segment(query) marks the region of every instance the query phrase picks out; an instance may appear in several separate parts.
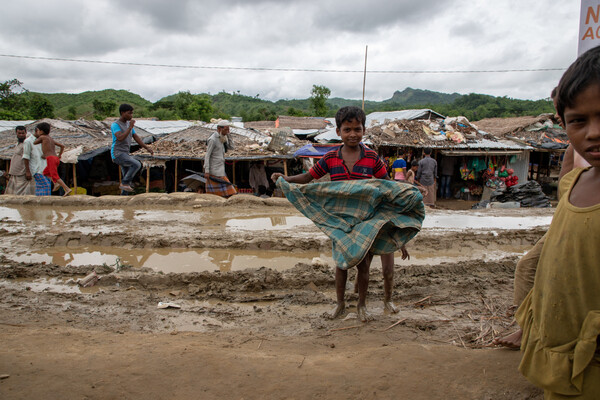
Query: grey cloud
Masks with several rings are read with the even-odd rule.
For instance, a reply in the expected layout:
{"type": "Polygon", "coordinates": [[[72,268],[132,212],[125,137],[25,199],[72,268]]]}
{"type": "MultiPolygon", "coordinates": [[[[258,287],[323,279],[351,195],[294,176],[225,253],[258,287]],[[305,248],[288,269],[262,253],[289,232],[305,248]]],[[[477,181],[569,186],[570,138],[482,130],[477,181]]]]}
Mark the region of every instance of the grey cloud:
{"type": "Polygon", "coordinates": [[[482,36],[485,35],[485,30],[481,22],[468,21],[470,22],[466,22],[460,23],[451,27],[449,31],[449,35],[460,37],[464,37],[480,43],[482,42],[482,36]]]}
{"type": "Polygon", "coordinates": [[[433,0],[423,0],[416,2],[412,0],[397,0],[393,1],[383,0],[374,0],[367,2],[357,2],[353,4],[347,1],[340,0],[325,2],[315,10],[315,26],[326,26],[332,29],[353,32],[365,32],[374,31],[382,27],[393,25],[409,25],[413,26],[419,24],[424,25],[431,20],[435,19],[437,15],[452,5],[452,1],[441,2],[433,0]]]}

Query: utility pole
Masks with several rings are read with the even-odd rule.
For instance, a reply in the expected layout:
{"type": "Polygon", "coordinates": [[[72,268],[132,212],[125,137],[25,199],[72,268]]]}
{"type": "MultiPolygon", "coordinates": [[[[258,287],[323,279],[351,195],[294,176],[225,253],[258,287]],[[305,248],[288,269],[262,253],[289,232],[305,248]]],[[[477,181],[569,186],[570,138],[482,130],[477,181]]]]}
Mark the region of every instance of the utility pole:
{"type": "Polygon", "coordinates": [[[366,81],[367,61],[367,57],[368,45],[366,45],[365,52],[364,74],[363,81],[363,86],[362,105],[362,109],[364,112],[365,106],[365,91],[366,81]]]}

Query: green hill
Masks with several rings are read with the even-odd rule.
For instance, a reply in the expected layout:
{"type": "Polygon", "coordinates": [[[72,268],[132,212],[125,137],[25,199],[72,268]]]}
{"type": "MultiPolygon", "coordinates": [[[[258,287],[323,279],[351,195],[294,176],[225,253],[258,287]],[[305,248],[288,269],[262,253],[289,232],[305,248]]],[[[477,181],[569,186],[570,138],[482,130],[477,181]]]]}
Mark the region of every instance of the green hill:
{"type": "Polygon", "coordinates": [[[118,116],[118,105],[123,103],[129,103],[135,108],[138,115],[143,115],[152,104],[151,102],[138,95],[125,90],[106,89],[101,91],[88,91],[77,94],[57,93],[38,93],[49,100],[54,107],[54,112],[57,118],[66,118],[69,113],[69,108],[75,107],[77,117],[82,117],[88,119],[93,118],[93,108],[92,104],[94,100],[105,101],[114,101],[117,105],[110,116],[118,116]]]}
{"type": "MultiPolygon", "coordinates": [[[[274,120],[280,115],[307,116],[313,115],[310,98],[270,101],[254,96],[223,92],[213,95],[181,92],[167,96],[153,103],[134,93],[124,90],[107,89],[100,91],[89,91],[77,94],[56,93],[51,94],[27,92],[21,95],[26,99],[39,94],[47,99],[54,107],[54,116],[68,120],[70,117],[92,119],[94,115],[93,103],[102,102],[109,110],[98,114],[99,119],[105,116],[118,116],[118,105],[122,103],[132,104],[136,108],[135,115],[139,117],[156,117],[160,119],[192,119],[229,118],[233,116],[242,117],[244,121],[267,120],[274,120]]],[[[551,101],[544,99],[535,101],[515,99],[476,94],[461,95],[457,93],[449,94],[419,89],[407,88],[401,91],[395,91],[390,99],[379,101],[365,101],[365,112],[400,110],[414,108],[430,108],[444,115],[453,116],[463,115],[472,120],[493,117],[507,117],[531,115],[554,111],[551,101]]],[[[329,98],[326,103],[329,109],[327,117],[334,116],[337,109],[344,106],[361,106],[362,100],[338,98],[329,98]]]]}

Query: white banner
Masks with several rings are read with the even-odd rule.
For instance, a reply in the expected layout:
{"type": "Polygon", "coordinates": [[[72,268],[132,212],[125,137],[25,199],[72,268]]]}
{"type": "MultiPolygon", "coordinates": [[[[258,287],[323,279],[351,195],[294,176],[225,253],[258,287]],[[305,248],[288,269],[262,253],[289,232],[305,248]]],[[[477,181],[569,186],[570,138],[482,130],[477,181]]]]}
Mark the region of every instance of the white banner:
{"type": "Polygon", "coordinates": [[[581,0],[580,26],[578,44],[578,56],[590,49],[599,45],[600,45],[600,0],[581,0]]]}

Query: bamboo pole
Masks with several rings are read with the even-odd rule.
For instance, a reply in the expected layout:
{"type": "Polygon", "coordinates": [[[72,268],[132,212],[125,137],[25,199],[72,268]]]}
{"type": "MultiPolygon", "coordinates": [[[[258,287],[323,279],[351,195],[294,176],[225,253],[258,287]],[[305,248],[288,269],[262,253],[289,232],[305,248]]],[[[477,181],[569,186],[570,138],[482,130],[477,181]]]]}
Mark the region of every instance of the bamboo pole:
{"type": "Polygon", "coordinates": [[[287,160],[283,160],[284,168],[284,175],[288,176],[286,175],[288,175],[287,160]]]}
{"type": "Polygon", "coordinates": [[[149,193],[150,179],[150,167],[147,167],[146,182],[146,193],[149,193]]]}
{"type": "Polygon", "coordinates": [[[167,187],[166,189],[166,162],[163,169],[163,188],[166,192],[167,187]]]}
{"type": "Polygon", "coordinates": [[[236,162],[234,159],[233,164],[233,182],[232,182],[235,186],[236,182],[236,162]]]}
{"type": "Polygon", "coordinates": [[[364,112],[365,94],[366,80],[367,62],[367,58],[368,44],[365,49],[365,58],[364,71],[363,86],[362,105],[362,109],[364,112]]]}
{"type": "Polygon", "coordinates": [[[178,159],[175,159],[175,170],[174,174],[175,178],[173,179],[175,180],[174,185],[174,192],[177,192],[178,186],[178,159]]]}
{"type": "Polygon", "coordinates": [[[77,195],[77,184],[76,167],[77,163],[74,163],[73,166],[73,182],[74,188],[73,195],[77,195]]]}

